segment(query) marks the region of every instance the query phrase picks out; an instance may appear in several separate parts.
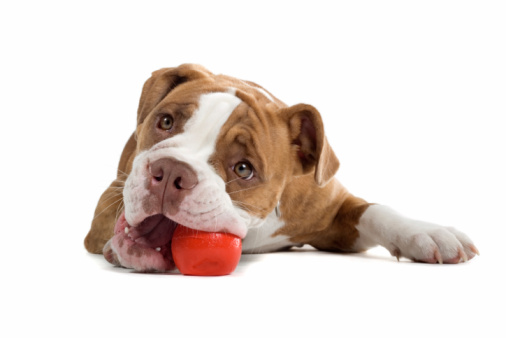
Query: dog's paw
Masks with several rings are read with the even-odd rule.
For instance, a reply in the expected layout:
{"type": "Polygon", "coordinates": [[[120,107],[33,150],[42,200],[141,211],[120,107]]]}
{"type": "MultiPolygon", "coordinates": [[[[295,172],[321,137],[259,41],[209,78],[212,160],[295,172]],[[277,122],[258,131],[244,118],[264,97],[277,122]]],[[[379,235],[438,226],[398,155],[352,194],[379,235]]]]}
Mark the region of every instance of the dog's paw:
{"type": "Polygon", "coordinates": [[[417,262],[434,263],[448,263],[453,264],[470,260],[479,253],[476,247],[467,235],[453,228],[440,226],[423,222],[414,221],[413,224],[409,224],[402,233],[398,233],[395,239],[388,248],[391,254],[399,259],[402,256],[417,262]]]}
{"type": "Polygon", "coordinates": [[[113,249],[111,245],[112,239],[111,238],[105,245],[103,249],[103,253],[104,257],[107,261],[115,266],[121,266],[120,262],[116,253],[113,249]]]}

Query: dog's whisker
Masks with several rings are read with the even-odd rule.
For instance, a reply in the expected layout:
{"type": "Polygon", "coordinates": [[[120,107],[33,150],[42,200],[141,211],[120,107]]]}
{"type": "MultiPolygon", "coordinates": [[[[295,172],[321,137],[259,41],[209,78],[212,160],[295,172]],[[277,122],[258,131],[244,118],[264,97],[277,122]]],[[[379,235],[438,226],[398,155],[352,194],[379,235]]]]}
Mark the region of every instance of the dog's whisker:
{"type": "Polygon", "coordinates": [[[231,180],[227,182],[225,182],[225,186],[226,185],[237,180],[242,179],[241,177],[237,177],[237,178],[231,180]]]}
{"type": "Polygon", "coordinates": [[[121,189],[120,191],[119,188],[110,187],[104,192],[106,193],[110,193],[108,194],[112,193],[116,194],[121,193],[121,189]]]}
{"type": "Polygon", "coordinates": [[[109,187],[107,190],[117,191],[120,190],[122,191],[124,188],[125,187],[109,187]]]}
{"type": "Polygon", "coordinates": [[[261,210],[254,210],[249,207],[246,205],[237,205],[237,207],[242,209],[246,211],[250,214],[259,218],[262,218],[262,215],[261,210]]]}
{"type": "Polygon", "coordinates": [[[108,188],[106,191],[106,193],[113,194],[122,194],[123,192],[123,188],[108,188]]]}
{"type": "MultiPolygon", "coordinates": [[[[260,211],[256,211],[249,208],[248,205],[249,204],[245,204],[237,203],[237,204],[233,201],[233,203],[234,205],[235,203],[237,207],[242,209],[246,211],[250,214],[251,214],[260,218],[262,216],[260,212],[261,211],[261,208],[258,208],[260,211]]],[[[249,206],[254,207],[256,206],[249,205],[249,206]]]]}
{"type": "Polygon", "coordinates": [[[259,210],[263,210],[263,208],[241,201],[233,200],[231,201],[235,204],[246,206],[247,206],[255,208],[259,210]]]}
{"type": "Polygon", "coordinates": [[[234,201],[238,203],[243,205],[247,205],[254,208],[261,210],[263,210],[263,208],[249,203],[243,201],[233,200],[234,201]]]}
{"type": "Polygon", "coordinates": [[[118,206],[116,211],[116,215],[115,220],[117,221],[122,212],[123,212],[124,208],[124,200],[121,200],[121,201],[118,206]]]}
{"type": "Polygon", "coordinates": [[[129,175],[125,172],[119,169],[116,170],[121,174],[126,175],[124,176],[128,176],[129,175]]]}
{"type": "Polygon", "coordinates": [[[107,198],[103,200],[98,203],[98,206],[105,204],[109,204],[107,202],[111,201],[109,200],[117,199],[119,202],[119,200],[123,200],[123,198],[122,194],[116,194],[114,195],[108,196],[107,198]]]}
{"type": "Polygon", "coordinates": [[[259,184],[261,185],[258,185],[251,187],[243,189],[242,189],[235,191],[229,192],[228,194],[236,193],[252,189],[256,188],[263,185],[264,184],[259,184]]]}
{"type": "Polygon", "coordinates": [[[114,198],[116,198],[123,195],[121,194],[123,193],[114,192],[110,192],[106,195],[105,193],[104,195],[105,199],[100,201],[98,204],[100,205],[114,198]]]}
{"type": "Polygon", "coordinates": [[[94,220],[108,209],[115,204],[123,200],[123,198],[121,198],[113,202],[102,210],[99,214],[98,214],[92,219],[94,220]]]}

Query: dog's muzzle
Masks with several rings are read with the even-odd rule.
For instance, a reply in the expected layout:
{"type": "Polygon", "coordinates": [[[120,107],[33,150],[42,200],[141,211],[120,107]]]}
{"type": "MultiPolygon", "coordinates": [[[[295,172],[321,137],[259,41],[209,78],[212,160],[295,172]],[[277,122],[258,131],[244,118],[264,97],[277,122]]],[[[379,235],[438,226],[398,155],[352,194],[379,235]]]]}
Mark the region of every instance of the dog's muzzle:
{"type": "Polygon", "coordinates": [[[172,158],[162,158],[149,165],[149,171],[152,177],[148,185],[148,191],[156,198],[150,202],[160,205],[163,213],[165,206],[169,206],[173,209],[177,209],[184,198],[192,192],[190,191],[198,185],[198,177],[194,170],[187,164],[172,158]]]}

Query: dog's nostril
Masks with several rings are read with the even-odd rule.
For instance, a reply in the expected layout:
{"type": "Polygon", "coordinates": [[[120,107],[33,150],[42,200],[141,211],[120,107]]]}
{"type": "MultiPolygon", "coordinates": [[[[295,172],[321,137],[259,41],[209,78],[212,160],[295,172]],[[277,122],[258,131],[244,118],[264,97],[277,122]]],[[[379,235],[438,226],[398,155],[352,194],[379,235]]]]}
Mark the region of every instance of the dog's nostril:
{"type": "Polygon", "coordinates": [[[154,179],[158,182],[162,181],[163,179],[163,175],[161,176],[154,176],[154,179]]]}
{"type": "Polygon", "coordinates": [[[174,182],[174,187],[175,185],[176,189],[180,190],[183,189],[181,185],[182,178],[181,177],[177,177],[174,182]]]}

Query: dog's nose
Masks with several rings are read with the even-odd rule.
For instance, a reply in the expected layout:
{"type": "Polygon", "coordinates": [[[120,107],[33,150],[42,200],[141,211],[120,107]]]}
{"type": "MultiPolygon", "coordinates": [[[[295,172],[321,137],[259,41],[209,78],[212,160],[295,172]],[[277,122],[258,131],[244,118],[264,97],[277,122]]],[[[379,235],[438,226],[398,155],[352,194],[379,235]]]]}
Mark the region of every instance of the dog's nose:
{"type": "Polygon", "coordinates": [[[156,196],[162,200],[167,200],[174,201],[178,200],[196,186],[198,182],[198,177],[194,170],[187,164],[172,158],[162,158],[150,164],[149,168],[152,178],[149,190],[156,196]]]}

